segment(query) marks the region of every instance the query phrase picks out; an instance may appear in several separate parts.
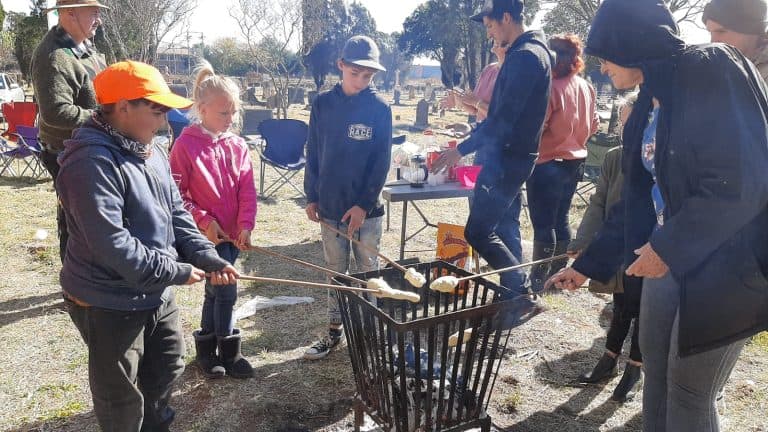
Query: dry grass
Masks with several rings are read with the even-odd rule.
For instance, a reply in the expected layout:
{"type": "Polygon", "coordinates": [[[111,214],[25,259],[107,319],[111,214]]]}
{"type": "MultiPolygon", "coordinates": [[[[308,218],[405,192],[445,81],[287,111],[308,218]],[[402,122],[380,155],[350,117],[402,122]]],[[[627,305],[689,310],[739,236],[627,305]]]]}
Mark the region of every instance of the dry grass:
{"type": "MultiPolygon", "coordinates": [[[[0,431],[97,431],[87,381],[87,355],[82,342],[62,307],[57,283],[58,261],[55,235],[54,194],[50,183],[1,178],[0,187],[0,261],[7,272],[0,282],[0,352],[4,360],[0,375],[0,431]],[[45,241],[33,241],[35,230],[41,228],[52,233],[45,241]]],[[[304,288],[245,283],[241,285],[239,305],[256,295],[295,295],[316,297],[314,304],[265,310],[239,323],[244,333],[243,351],[256,368],[256,378],[246,381],[208,381],[190,364],[173,399],[179,414],[174,431],[337,431],[351,429],[351,402],[355,388],[346,348],[338,349],[325,361],[309,362],[300,359],[305,347],[322,334],[327,324],[325,292],[304,288]]],[[[582,292],[547,297],[551,311],[514,332],[489,411],[497,427],[518,431],[631,431],[640,429],[640,397],[620,406],[607,400],[618,379],[601,386],[574,386],[573,379],[597,360],[604,344],[608,298],[582,292]]],[[[768,412],[768,335],[756,338],[745,350],[727,387],[726,427],[732,431],[768,431],[768,421],[758,413],[768,412]]],[[[296,257],[322,264],[318,227],[305,219],[301,203],[286,188],[276,199],[261,202],[254,237],[256,244],[296,257]]],[[[322,281],[324,276],[260,255],[246,252],[238,264],[245,272],[280,277],[322,281]]],[[[189,350],[186,360],[190,363],[193,353],[191,333],[197,327],[202,300],[202,286],[176,288],[189,350]]],[[[426,202],[421,207],[432,220],[463,223],[467,215],[466,199],[426,202]]],[[[391,230],[384,233],[382,249],[388,256],[397,256],[401,205],[391,207],[391,230]]],[[[413,123],[414,109],[413,104],[394,108],[397,126],[410,133],[406,126],[413,123]]],[[[410,246],[419,249],[434,249],[434,230],[426,230],[410,246]]],[[[420,219],[410,211],[409,227],[416,227],[420,219]]],[[[524,238],[530,239],[530,224],[523,218],[524,238]]],[[[305,119],[308,112],[296,109],[291,116],[305,119]]],[[[434,255],[426,251],[419,256],[428,260],[434,255]]],[[[574,206],[574,214],[583,212],[583,206],[574,206]]]]}

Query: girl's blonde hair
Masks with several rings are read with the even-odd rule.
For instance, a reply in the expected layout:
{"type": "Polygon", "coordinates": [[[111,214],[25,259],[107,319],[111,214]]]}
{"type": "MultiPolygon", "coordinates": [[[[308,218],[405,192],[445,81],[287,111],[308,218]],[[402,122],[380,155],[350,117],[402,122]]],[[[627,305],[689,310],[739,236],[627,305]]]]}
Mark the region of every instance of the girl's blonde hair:
{"type": "Polygon", "coordinates": [[[240,89],[236,82],[229,78],[215,73],[211,64],[204,60],[202,60],[195,69],[196,76],[193,89],[193,97],[194,103],[190,110],[189,118],[194,121],[201,121],[199,107],[210,99],[212,95],[223,93],[230,97],[237,113],[234,120],[233,129],[239,129],[241,115],[242,105],[240,98],[240,89]]]}

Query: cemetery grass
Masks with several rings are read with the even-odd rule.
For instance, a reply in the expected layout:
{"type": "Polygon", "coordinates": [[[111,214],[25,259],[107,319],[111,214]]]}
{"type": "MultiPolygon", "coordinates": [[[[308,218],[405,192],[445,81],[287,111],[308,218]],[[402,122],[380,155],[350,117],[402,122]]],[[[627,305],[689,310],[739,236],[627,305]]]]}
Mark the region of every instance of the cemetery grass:
{"type": "MultiPolygon", "coordinates": [[[[55,197],[51,182],[0,177],[0,262],[6,273],[0,281],[0,395],[0,431],[98,431],[88,387],[86,349],[62,304],[58,282],[59,259],[55,231],[55,197]],[[36,229],[46,229],[50,236],[43,240],[34,240],[36,229]]],[[[316,300],[312,304],[265,310],[238,323],[244,334],[243,353],[255,367],[256,377],[249,380],[206,380],[193,365],[194,348],[191,333],[198,326],[203,286],[175,287],[187,346],[187,368],[172,399],[178,415],[173,431],[342,431],[351,429],[354,382],[345,344],[324,360],[312,362],[301,359],[305,348],[324,333],[327,325],[325,292],[305,288],[245,282],[240,285],[238,306],[257,295],[270,297],[280,295],[309,296],[316,300]]],[[[610,298],[582,292],[545,296],[549,311],[513,332],[488,411],[498,429],[516,431],[640,431],[640,394],[621,406],[608,400],[619,378],[598,386],[581,386],[574,383],[575,376],[591,367],[601,354],[610,314],[610,298]]],[[[768,355],[768,336],[759,335],[745,349],[726,388],[725,431],[768,431],[768,355]]],[[[275,198],[261,201],[252,241],[261,246],[319,264],[323,263],[318,226],[307,221],[303,211],[304,202],[285,188],[275,198]]],[[[245,252],[237,264],[244,273],[322,282],[324,276],[263,255],[245,252]]],[[[467,215],[467,201],[459,198],[420,204],[431,220],[463,224],[467,215]]],[[[391,226],[382,238],[382,251],[390,257],[397,257],[400,227],[401,204],[391,206],[391,226]]],[[[396,130],[416,136],[408,127],[414,121],[415,104],[406,100],[406,107],[393,107],[396,130]]],[[[409,247],[426,251],[416,254],[426,261],[434,255],[434,230],[425,230],[409,247]]],[[[573,206],[572,223],[576,224],[585,207],[581,203],[573,206]]],[[[530,222],[523,216],[523,238],[531,239],[530,222]]],[[[306,119],[308,113],[295,105],[291,117],[306,119]]],[[[418,214],[409,212],[409,228],[419,225],[418,214]]],[[[445,121],[458,119],[458,113],[449,113],[445,121]]],[[[254,167],[259,165],[254,152],[254,167]]]]}

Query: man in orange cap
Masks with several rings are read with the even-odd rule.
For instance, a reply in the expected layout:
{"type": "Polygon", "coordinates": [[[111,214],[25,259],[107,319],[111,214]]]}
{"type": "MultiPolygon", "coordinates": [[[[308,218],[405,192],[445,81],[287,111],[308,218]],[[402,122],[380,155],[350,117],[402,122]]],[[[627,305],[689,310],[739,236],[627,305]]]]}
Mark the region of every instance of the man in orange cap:
{"type": "MultiPolygon", "coordinates": [[[[43,163],[55,182],[59,168],[56,157],[63,148],[63,141],[70,138],[73,130],[88,119],[93,109],[97,106],[92,81],[96,74],[107,66],[103,56],[96,52],[89,39],[94,37],[96,30],[101,24],[101,10],[107,7],[95,0],[57,0],[56,4],[50,9],[58,12],[59,23],[49,30],[36,48],[31,61],[31,74],[35,97],[39,107],[39,139],[43,149],[41,157],[43,163]]],[[[60,255],[63,261],[67,238],[67,229],[60,208],[57,216],[60,245],[60,255]]]]}
{"type": "Polygon", "coordinates": [[[100,106],[70,140],[65,141],[63,151],[59,157],[60,171],[56,184],[70,233],[60,279],[68,312],[89,349],[89,376],[95,412],[100,425],[104,431],[167,431],[175,413],[168,405],[174,383],[184,370],[184,345],[172,285],[189,285],[202,281],[209,272],[213,285],[234,283],[239,274],[228,262],[218,257],[213,244],[200,234],[190,214],[185,210],[163,150],[152,143],[155,133],[164,123],[168,109],[188,107],[193,102],[172,93],[158,70],[144,63],[126,61],[112,65],[95,77],[94,86],[100,106]]]}

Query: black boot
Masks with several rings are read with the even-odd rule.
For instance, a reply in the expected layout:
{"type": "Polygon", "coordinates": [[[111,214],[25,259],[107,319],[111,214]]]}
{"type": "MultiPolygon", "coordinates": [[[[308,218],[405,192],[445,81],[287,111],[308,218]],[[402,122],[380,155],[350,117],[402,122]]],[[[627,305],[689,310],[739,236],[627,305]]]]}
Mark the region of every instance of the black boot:
{"type": "Polygon", "coordinates": [[[616,374],[616,370],[617,358],[611,357],[608,353],[604,353],[592,370],[588,373],[582,374],[578,377],[578,382],[582,383],[593,384],[599,382],[616,374]]]}
{"type": "Polygon", "coordinates": [[[217,344],[216,336],[213,333],[202,335],[199,330],[193,332],[196,350],[196,361],[201,371],[206,377],[213,378],[222,378],[225,374],[225,369],[222,363],[216,354],[217,344]]]}
{"type": "MultiPolygon", "coordinates": [[[[568,258],[564,258],[556,260],[550,263],[549,267],[549,271],[546,278],[550,277],[564,268],[565,268],[568,262],[568,258]]],[[[550,256],[557,256],[563,254],[567,252],[570,241],[560,241],[555,243],[554,248],[553,254],[550,256]]]]}
{"type": "Polygon", "coordinates": [[[616,387],[611,397],[611,400],[623,403],[628,399],[628,396],[632,391],[640,380],[642,375],[641,367],[627,363],[620,381],[616,387]]]}
{"type": "Polygon", "coordinates": [[[254,373],[253,369],[249,362],[241,355],[241,337],[239,329],[234,329],[232,335],[224,337],[218,337],[218,348],[220,358],[226,370],[226,374],[231,377],[244,379],[253,377],[254,373]]]}
{"type": "MultiPolygon", "coordinates": [[[[549,273],[550,265],[549,263],[532,265],[529,276],[531,285],[531,291],[535,293],[540,293],[543,289],[549,273]]],[[[553,257],[554,244],[537,241],[533,240],[532,261],[553,257]]]]}

